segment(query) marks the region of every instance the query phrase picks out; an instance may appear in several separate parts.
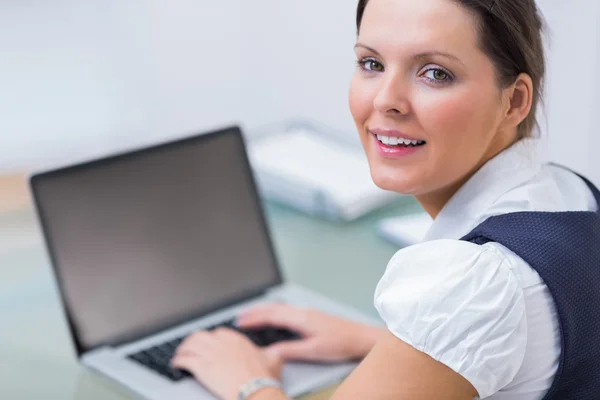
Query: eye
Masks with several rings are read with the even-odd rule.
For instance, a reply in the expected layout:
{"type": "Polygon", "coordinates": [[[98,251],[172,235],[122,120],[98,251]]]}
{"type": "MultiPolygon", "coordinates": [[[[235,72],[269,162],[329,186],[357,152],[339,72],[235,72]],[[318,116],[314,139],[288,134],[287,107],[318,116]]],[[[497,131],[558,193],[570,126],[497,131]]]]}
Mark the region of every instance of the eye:
{"type": "Polygon", "coordinates": [[[426,70],[424,74],[422,75],[424,76],[429,80],[435,83],[443,83],[448,82],[453,80],[452,76],[447,72],[444,70],[440,68],[431,68],[427,70],[426,70]]]}
{"type": "Polygon", "coordinates": [[[371,58],[367,58],[360,60],[358,63],[363,70],[370,72],[383,72],[384,68],[382,64],[376,60],[371,58]]]}

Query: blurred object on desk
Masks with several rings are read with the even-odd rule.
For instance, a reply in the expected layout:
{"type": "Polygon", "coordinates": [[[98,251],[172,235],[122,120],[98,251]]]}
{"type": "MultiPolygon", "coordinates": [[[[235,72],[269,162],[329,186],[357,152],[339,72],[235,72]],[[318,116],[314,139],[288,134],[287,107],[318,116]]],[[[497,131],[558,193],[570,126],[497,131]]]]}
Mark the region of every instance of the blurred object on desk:
{"type": "Polygon", "coordinates": [[[309,214],[332,220],[353,220],[370,212],[399,198],[398,194],[378,188],[372,181],[367,159],[359,145],[353,143],[352,139],[332,130],[310,123],[292,122],[288,124],[276,125],[254,135],[255,139],[249,141],[249,156],[261,195],[266,198],[281,203],[309,214]]]}
{"type": "Polygon", "coordinates": [[[0,175],[0,213],[15,211],[26,207],[29,203],[29,197],[27,187],[27,178],[25,173],[16,173],[8,175],[0,175]]]}
{"type": "Polygon", "coordinates": [[[433,222],[432,218],[425,212],[419,212],[419,213],[381,219],[377,225],[377,232],[379,236],[397,246],[404,247],[419,243],[423,240],[426,234],[433,222]]]}
{"type": "MultiPolygon", "coordinates": [[[[0,175],[0,257],[8,253],[20,251],[41,243],[34,217],[31,212],[29,192],[27,188],[27,175],[24,173],[9,174],[0,175]]],[[[5,259],[0,260],[0,268],[5,266],[12,265],[11,259],[5,259]]],[[[20,274],[25,272],[22,268],[16,273],[20,274]]]]}

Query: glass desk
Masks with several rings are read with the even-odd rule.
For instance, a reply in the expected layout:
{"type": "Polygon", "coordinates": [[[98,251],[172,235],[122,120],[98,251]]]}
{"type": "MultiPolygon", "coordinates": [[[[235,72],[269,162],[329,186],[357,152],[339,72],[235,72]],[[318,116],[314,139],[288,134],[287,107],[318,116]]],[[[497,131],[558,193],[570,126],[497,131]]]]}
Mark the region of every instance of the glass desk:
{"type": "MultiPolygon", "coordinates": [[[[102,377],[79,366],[71,346],[66,323],[59,305],[59,300],[41,238],[30,206],[24,205],[19,209],[0,212],[0,399],[120,400],[133,399],[128,392],[102,377]]],[[[350,223],[330,222],[310,217],[276,204],[266,204],[266,212],[278,256],[286,279],[301,284],[339,300],[375,316],[372,302],[374,288],[396,248],[376,236],[375,225],[379,218],[413,212],[419,209],[415,202],[407,198],[350,223]]],[[[306,397],[310,399],[326,399],[331,390],[306,397]]]]}

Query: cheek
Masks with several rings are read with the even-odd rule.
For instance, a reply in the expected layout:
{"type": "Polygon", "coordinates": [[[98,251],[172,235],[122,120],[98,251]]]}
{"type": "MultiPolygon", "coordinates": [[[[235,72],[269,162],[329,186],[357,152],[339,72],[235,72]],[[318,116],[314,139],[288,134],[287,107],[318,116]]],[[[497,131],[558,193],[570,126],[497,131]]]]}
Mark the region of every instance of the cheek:
{"type": "Polygon", "coordinates": [[[467,93],[454,94],[450,93],[443,96],[423,96],[415,104],[415,110],[419,116],[420,121],[428,137],[433,141],[441,140],[446,141],[460,140],[466,136],[469,136],[470,131],[477,131],[481,118],[477,115],[481,108],[481,99],[474,98],[467,93]]]}
{"type": "Polygon", "coordinates": [[[465,176],[479,164],[485,154],[494,134],[493,127],[496,108],[494,93],[486,93],[482,90],[466,90],[459,92],[453,92],[449,91],[443,95],[429,96],[422,96],[414,104],[415,110],[422,128],[426,135],[429,147],[428,162],[428,168],[423,171],[423,180],[428,181],[434,187],[443,187],[453,183],[465,176]]]}
{"type": "Polygon", "coordinates": [[[371,112],[373,101],[373,96],[372,89],[369,84],[359,77],[356,72],[351,82],[349,94],[349,104],[351,113],[360,133],[371,112]]]}
{"type": "Polygon", "coordinates": [[[494,107],[492,100],[492,93],[488,96],[481,91],[467,90],[456,93],[449,92],[441,96],[422,97],[419,102],[415,104],[415,110],[419,117],[420,122],[435,155],[442,160],[450,158],[459,164],[459,158],[468,163],[481,156],[493,135],[494,107]]]}

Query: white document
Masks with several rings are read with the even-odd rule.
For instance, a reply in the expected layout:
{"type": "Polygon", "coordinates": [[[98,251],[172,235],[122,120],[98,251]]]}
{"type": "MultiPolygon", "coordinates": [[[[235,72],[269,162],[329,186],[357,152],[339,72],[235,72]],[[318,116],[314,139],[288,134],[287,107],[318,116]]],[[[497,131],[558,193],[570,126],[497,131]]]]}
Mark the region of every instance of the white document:
{"type": "Polygon", "coordinates": [[[282,201],[289,205],[311,213],[321,215],[335,219],[351,220],[398,197],[395,193],[380,189],[372,181],[366,156],[362,152],[332,138],[306,129],[296,129],[282,134],[272,135],[257,141],[249,146],[249,155],[261,192],[267,197],[282,201]]]}

